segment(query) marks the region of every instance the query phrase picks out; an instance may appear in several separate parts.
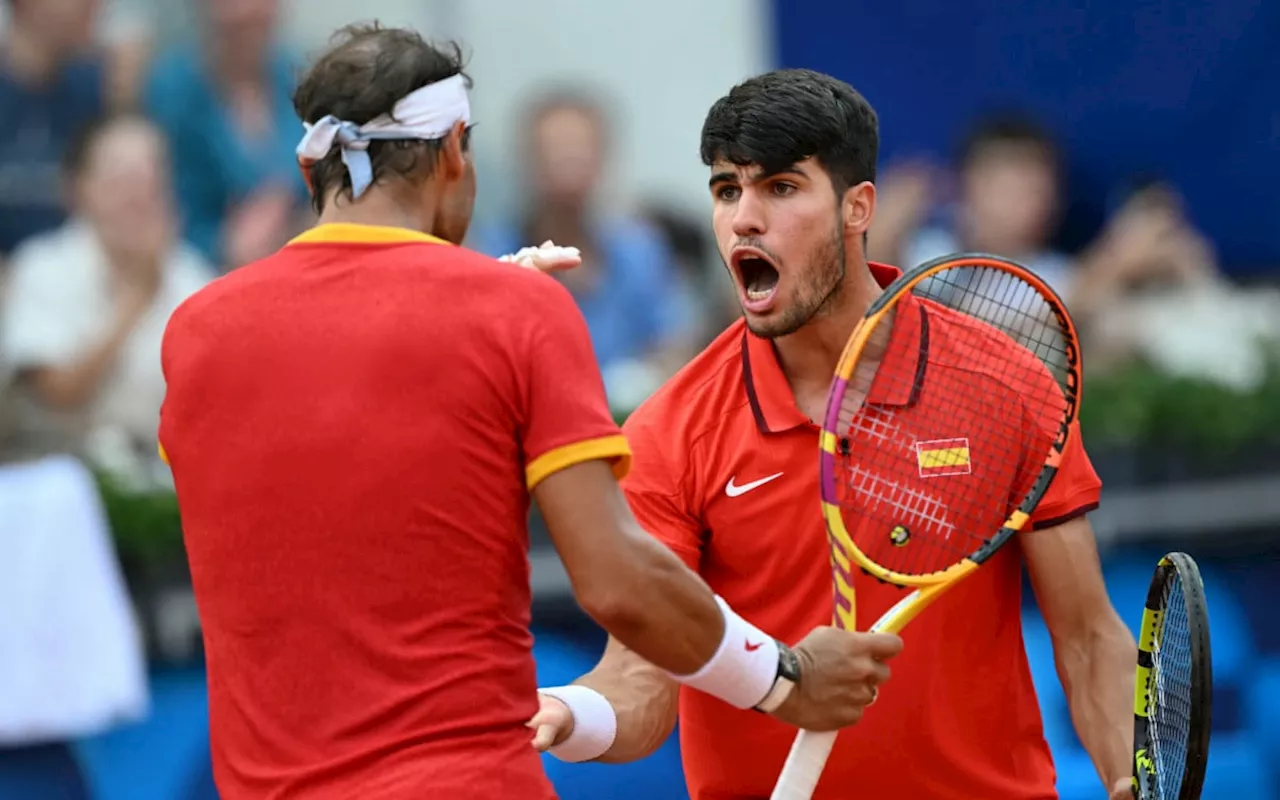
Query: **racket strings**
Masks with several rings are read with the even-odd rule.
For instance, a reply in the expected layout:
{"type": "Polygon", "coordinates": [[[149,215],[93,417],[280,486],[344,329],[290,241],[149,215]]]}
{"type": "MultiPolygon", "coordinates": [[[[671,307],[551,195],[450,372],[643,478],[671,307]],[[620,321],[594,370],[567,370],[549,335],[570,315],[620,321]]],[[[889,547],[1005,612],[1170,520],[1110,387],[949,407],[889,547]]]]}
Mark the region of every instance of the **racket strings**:
{"type": "Polygon", "coordinates": [[[1152,758],[1156,766],[1157,798],[1178,797],[1184,777],[1188,752],[1192,710],[1192,686],[1191,629],[1180,576],[1175,573],[1164,589],[1164,611],[1153,651],[1153,675],[1154,693],[1149,711],[1149,732],[1152,758]]]}
{"type": "Polygon", "coordinates": [[[837,497],[848,532],[865,555],[884,567],[903,574],[922,575],[939,572],[980,550],[1030,491],[1065,412],[1068,337],[1048,302],[1034,286],[1009,271],[988,267],[958,267],[937,272],[912,290],[935,332],[926,343],[909,326],[887,316],[876,327],[893,326],[882,359],[860,361],[850,374],[837,417],[843,445],[836,463],[837,497]],[[915,368],[916,352],[928,352],[924,371],[915,368]],[[885,396],[912,399],[907,405],[879,402],[885,396]],[[946,309],[962,314],[978,324],[957,317],[946,309]],[[1006,499],[993,505],[992,496],[1006,499]]]}

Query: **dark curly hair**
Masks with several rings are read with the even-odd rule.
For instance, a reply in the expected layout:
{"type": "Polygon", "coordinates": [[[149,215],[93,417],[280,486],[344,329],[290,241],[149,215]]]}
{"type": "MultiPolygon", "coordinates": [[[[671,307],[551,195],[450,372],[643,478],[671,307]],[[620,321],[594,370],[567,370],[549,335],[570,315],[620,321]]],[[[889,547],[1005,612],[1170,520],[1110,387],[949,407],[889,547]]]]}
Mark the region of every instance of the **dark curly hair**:
{"type": "MultiPolygon", "coordinates": [[[[460,74],[466,79],[461,45],[453,41],[440,46],[428,43],[421,35],[410,29],[386,27],[373,23],[345,26],[334,35],[329,49],[322,54],[301,80],[292,98],[295,111],[302,120],[310,124],[328,115],[360,125],[392,111],[398,101],[419,88],[460,74]]],[[[428,178],[443,139],[433,140],[389,140],[369,142],[368,152],[375,182],[387,174],[417,181],[428,178]]],[[[323,212],[327,193],[334,189],[350,198],[351,181],[337,148],[310,167],[313,207],[317,213],[323,212]]],[[[462,148],[468,148],[469,128],[463,135],[462,148]]]]}

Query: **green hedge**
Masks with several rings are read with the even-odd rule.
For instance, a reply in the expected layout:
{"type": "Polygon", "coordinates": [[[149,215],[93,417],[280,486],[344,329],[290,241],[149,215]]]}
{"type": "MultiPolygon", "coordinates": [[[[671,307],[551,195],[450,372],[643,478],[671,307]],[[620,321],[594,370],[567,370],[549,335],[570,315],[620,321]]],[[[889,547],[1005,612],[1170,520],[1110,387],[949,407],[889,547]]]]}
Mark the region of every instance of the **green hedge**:
{"type": "Polygon", "coordinates": [[[1096,446],[1128,445],[1166,450],[1182,450],[1219,459],[1242,449],[1258,449],[1280,444],[1280,362],[1271,362],[1261,385],[1251,392],[1241,392],[1204,380],[1171,377],[1143,364],[1113,374],[1087,377],[1081,412],[1081,425],[1086,441],[1096,446]]]}
{"type": "MultiPolygon", "coordinates": [[[[1085,438],[1093,447],[1139,447],[1161,452],[1178,451],[1220,459],[1242,448],[1280,447],[1280,365],[1270,369],[1262,386],[1256,392],[1242,393],[1204,381],[1170,377],[1143,365],[1112,375],[1090,377],[1086,384],[1081,420],[1085,438]]],[[[182,557],[182,538],[176,497],[169,491],[141,492],[128,490],[105,475],[98,476],[106,510],[123,562],[141,567],[182,557]]]]}
{"type": "Polygon", "coordinates": [[[183,555],[181,523],[176,496],[172,491],[138,491],[127,488],[104,473],[98,472],[98,483],[109,525],[112,531],[120,559],[127,568],[147,569],[152,565],[161,565],[183,555]]]}

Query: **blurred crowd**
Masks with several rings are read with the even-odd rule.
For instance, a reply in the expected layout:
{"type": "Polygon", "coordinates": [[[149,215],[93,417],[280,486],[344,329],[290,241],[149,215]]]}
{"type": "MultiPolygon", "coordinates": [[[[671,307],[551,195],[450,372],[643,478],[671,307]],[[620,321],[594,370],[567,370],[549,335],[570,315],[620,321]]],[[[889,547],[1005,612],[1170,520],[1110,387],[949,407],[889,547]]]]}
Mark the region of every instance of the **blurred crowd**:
{"type": "MultiPolygon", "coordinates": [[[[0,308],[0,608],[29,608],[41,576],[28,568],[15,578],[5,565],[45,563],[4,536],[17,528],[65,531],[40,544],[49,553],[85,552],[82,573],[59,565],[55,585],[73,579],[100,586],[91,609],[67,609],[95,660],[115,652],[116,689],[69,708],[65,718],[4,726],[25,716],[0,700],[0,751],[6,743],[71,736],[101,721],[143,713],[143,667],[128,643],[128,603],[99,540],[102,528],[82,463],[137,485],[164,485],[169,476],[156,457],[156,421],[164,390],[159,347],[169,313],[203,284],[281,247],[312,221],[293,151],[302,130],[289,98],[300,58],[282,43],[279,0],[198,0],[196,35],[157,39],[127,18],[105,15],[96,0],[0,0],[0,308]]],[[[925,160],[885,165],[870,246],[873,259],[907,267],[955,251],[982,251],[1013,257],[1032,267],[1066,299],[1085,336],[1089,370],[1106,371],[1140,358],[1165,370],[1245,389],[1261,380],[1268,361],[1262,342],[1280,340],[1280,297],[1275,290],[1235,286],[1219,270],[1213,247],[1186,216],[1176,187],[1155,178],[1134,178],[1119,187],[1106,225],[1087,246],[1072,254],[1056,249],[1066,165],[1054,135],[1015,111],[975,120],[950,164],[925,160]]],[[[608,101],[577,86],[558,86],[530,99],[523,111],[521,198],[510,216],[477,219],[468,245],[495,256],[549,239],[582,248],[584,265],[559,277],[578,300],[591,332],[611,403],[621,412],[634,407],[738,314],[705,218],[662,203],[634,207],[618,201],[606,158],[616,135],[608,101]]],[[[7,661],[24,623],[20,614],[0,614],[0,676],[22,678],[7,661]]],[[[23,644],[29,675],[75,661],[64,650],[44,660],[23,644]]],[[[78,672],[43,692],[64,695],[84,680],[78,672]]]]}
{"type": "MultiPolygon", "coordinates": [[[[300,59],[282,43],[279,0],[200,0],[198,36],[154,43],[145,28],[105,17],[96,0],[6,0],[7,19],[0,48],[0,112],[5,120],[0,151],[0,379],[0,462],[68,451],[135,480],[165,480],[155,460],[155,419],[164,389],[157,358],[165,320],[174,307],[205,282],[275,250],[308,225],[310,213],[293,152],[301,128],[289,98],[300,59]]],[[[1065,164],[1053,135],[1022,114],[1012,113],[976,120],[951,163],[893,163],[884,170],[871,250],[877,260],[908,266],[954,251],[983,251],[1014,257],[1035,268],[1068,302],[1088,338],[1090,369],[1103,369],[1139,356],[1170,370],[1247,386],[1264,367],[1260,353],[1219,343],[1277,336],[1280,320],[1275,293],[1238,290],[1219,272],[1212,247],[1184,215],[1176,188],[1148,178],[1127,187],[1097,239],[1075,255],[1055,250],[1065,164]]],[[[607,100],[567,85],[532,98],[523,110],[522,197],[510,218],[477,220],[468,244],[494,256],[548,239],[581,247],[585,266],[562,276],[588,321],[611,401],[621,411],[635,406],[737,313],[704,221],[660,204],[636,209],[618,205],[605,168],[613,134],[607,100]]]]}

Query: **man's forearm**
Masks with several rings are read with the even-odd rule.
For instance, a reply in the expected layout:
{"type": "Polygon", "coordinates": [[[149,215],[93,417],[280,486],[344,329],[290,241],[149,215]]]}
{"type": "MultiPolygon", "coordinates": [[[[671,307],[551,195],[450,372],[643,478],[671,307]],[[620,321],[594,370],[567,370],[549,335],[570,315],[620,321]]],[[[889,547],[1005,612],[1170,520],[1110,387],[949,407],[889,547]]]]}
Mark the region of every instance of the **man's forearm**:
{"type": "Polygon", "coordinates": [[[636,526],[628,534],[613,563],[596,562],[586,576],[575,575],[572,566],[567,565],[580,603],[590,616],[620,642],[652,663],[674,674],[693,674],[713,657],[725,632],[725,620],[711,590],[666,547],[636,526]]]}
{"type": "Polygon", "coordinates": [[[602,658],[594,669],[574,682],[597,691],[607,699],[614,710],[617,720],[617,731],[612,746],[597,760],[609,763],[625,763],[646,757],[658,749],[673,732],[677,715],[678,685],[669,675],[641,658],[611,637],[602,658]]]}
{"type": "Polygon", "coordinates": [[[1058,669],[1067,697],[1073,722],[1078,736],[1108,789],[1132,772],[1134,674],[1137,652],[1136,643],[1122,621],[1113,613],[1110,619],[1100,621],[1078,642],[1060,643],[1058,647],[1058,669]]]}

